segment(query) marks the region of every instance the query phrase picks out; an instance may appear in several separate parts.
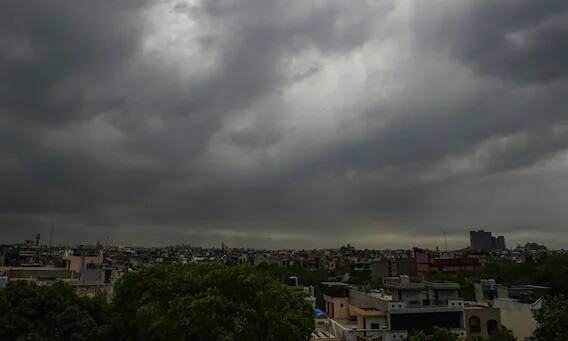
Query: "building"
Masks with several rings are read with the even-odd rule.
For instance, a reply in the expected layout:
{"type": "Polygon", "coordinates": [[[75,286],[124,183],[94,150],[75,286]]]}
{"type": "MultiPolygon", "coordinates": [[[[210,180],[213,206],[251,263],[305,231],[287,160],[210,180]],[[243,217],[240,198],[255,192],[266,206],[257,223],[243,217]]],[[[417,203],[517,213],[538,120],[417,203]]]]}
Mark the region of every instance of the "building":
{"type": "Polygon", "coordinates": [[[484,252],[502,251],[506,249],[505,239],[504,236],[493,237],[491,232],[482,230],[478,230],[476,231],[470,231],[470,241],[471,249],[475,251],[484,252]]]}
{"type": "Polygon", "coordinates": [[[466,303],[464,307],[466,328],[468,338],[482,337],[484,339],[488,338],[500,329],[501,325],[500,309],[495,307],[490,307],[489,305],[478,303],[466,303]]]}
{"type": "Polygon", "coordinates": [[[470,231],[470,235],[471,249],[477,251],[485,252],[489,252],[493,250],[492,234],[483,230],[476,231],[470,231]]]}
{"type": "Polygon", "coordinates": [[[524,303],[532,303],[545,296],[551,291],[550,287],[530,285],[517,285],[509,287],[499,284],[498,285],[494,279],[484,279],[479,282],[474,284],[477,303],[478,302],[492,303],[496,299],[512,299],[524,303]]]}
{"type": "Polygon", "coordinates": [[[325,304],[325,311],[328,316],[333,319],[340,320],[347,320],[349,317],[349,288],[347,284],[342,282],[322,282],[322,291],[325,304]]]}
{"type": "Polygon", "coordinates": [[[520,341],[527,341],[531,339],[537,326],[537,323],[533,316],[533,312],[540,309],[542,306],[542,298],[532,303],[523,303],[514,299],[498,298],[493,301],[492,305],[500,310],[502,324],[512,331],[515,337],[520,341]]]}
{"type": "Polygon", "coordinates": [[[486,302],[492,306],[500,310],[500,316],[502,325],[513,331],[515,337],[520,341],[530,340],[537,326],[537,323],[533,315],[534,311],[540,309],[542,305],[542,298],[550,291],[549,287],[536,286],[530,285],[521,285],[509,287],[503,285],[497,284],[495,280],[491,279],[487,280],[483,280],[479,283],[475,283],[476,300],[479,302],[486,302]]]}
{"type": "Polygon", "coordinates": [[[506,245],[504,236],[498,236],[496,239],[496,249],[499,250],[506,250],[506,245]]]}
{"type": "Polygon", "coordinates": [[[420,330],[431,333],[433,326],[446,327],[461,336],[465,336],[464,301],[459,296],[458,291],[460,287],[458,283],[441,283],[424,281],[418,282],[411,282],[409,276],[400,276],[399,279],[386,279],[385,284],[385,289],[392,293],[388,307],[390,330],[405,330],[410,333],[420,330]]]}
{"type": "Polygon", "coordinates": [[[447,272],[454,272],[475,271],[480,270],[482,267],[480,260],[477,258],[460,257],[458,258],[436,258],[431,260],[430,271],[447,272]]]}
{"type": "Polygon", "coordinates": [[[406,257],[402,258],[400,257],[398,258],[394,258],[378,260],[371,261],[369,267],[371,274],[371,279],[374,281],[381,281],[385,278],[390,277],[397,277],[403,275],[414,277],[417,275],[417,260],[413,257],[406,257]]]}
{"type": "Polygon", "coordinates": [[[93,249],[79,248],[72,250],[65,250],[64,256],[62,258],[66,263],[67,269],[78,272],[85,268],[100,267],[103,265],[104,258],[102,249],[93,249]]]}
{"type": "Polygon", "coordinates": [[[71,282],[79,280],[79,275],[77,272],[64,268],[42,267],[5,267],[4,271],[9,282],[20,281],[34,282],[40,285],[51,284],[57,281],[71,282]]]}
{"type": "MultiPolygon", "coordinates": [[[[461,337],[466,337],[466,330],[464,310],[464,301],[458,295],[459,285],[455,283],[440,283],[424,281],[412,282],[409,276],[403,275],[398,277],[384,278],[384,291],[363,292],[350,287],[344,283],[322,283],[327,317],[331,320],[327,325],[333,326],[333,330],[326,330],[323,334],[331,334],[338,337],[337,330],[343,330],[340,337],[347,337],[351,334],[355,339],[388,341],[402,340],[411,333],[421,330],[427,333],[431,333],[434,326],[444,327],[449,329],[461,337]]],[[[336,340],[348,340],[348,338],[339,338],[336,340]]]]}

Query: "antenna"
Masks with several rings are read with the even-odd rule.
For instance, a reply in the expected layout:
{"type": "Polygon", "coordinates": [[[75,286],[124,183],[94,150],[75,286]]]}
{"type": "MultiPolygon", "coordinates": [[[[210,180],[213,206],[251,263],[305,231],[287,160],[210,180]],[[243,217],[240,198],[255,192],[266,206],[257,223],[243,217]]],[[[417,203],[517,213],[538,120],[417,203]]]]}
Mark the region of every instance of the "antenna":
{"type": "Polygon", "coordinates": [[[444,235],[445,249],[446,253],[448,252],[448,248],[447,237],[445,229],[444,231],[444,235]]]}

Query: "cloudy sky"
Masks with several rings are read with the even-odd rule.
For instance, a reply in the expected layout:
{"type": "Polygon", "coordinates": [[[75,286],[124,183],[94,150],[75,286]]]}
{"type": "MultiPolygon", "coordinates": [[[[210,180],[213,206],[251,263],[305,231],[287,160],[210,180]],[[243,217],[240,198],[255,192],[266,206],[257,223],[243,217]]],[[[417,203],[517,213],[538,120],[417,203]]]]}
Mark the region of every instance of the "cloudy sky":
{"type": "Polygon", "coordinates": [[[465,247],[471,228],[485,228],[506,236],[510,246],[530,240],[561,248],[568,244],[568,2],[564,0],[297,0],[171,0],[32,1],[3,1],[0,13],[0,243],[48,235],[50,222],[55,223],[55,243],[110,241],[147,245],[181,243],[262,247],[335,247],[349,242],[359,247],[443,246],[443,231],[447,231],[450,247],[465,247]]]}

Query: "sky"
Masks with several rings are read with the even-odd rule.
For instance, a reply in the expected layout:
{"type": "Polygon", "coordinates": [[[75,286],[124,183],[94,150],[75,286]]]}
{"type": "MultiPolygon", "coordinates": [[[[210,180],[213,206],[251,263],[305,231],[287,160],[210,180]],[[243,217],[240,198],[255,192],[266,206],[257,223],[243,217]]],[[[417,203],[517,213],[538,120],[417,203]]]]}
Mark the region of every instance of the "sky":
{"type": "Polygon", "coordinates": [[[509,247],[532,240],[559,249],[568,243],[568,2],[564,0],[157,0],[1,1],[0,22],[0,243],[31,239],[39,232],[45,242],[53,222],[53,243],[93,243],[98,240],[139,245],[191,244],[265,248],[324,248],[351,244],[361,248],[443,247],[445,231],[450,248],[468,246],[469,230],[481,228],[505,235],[509,247]]]}

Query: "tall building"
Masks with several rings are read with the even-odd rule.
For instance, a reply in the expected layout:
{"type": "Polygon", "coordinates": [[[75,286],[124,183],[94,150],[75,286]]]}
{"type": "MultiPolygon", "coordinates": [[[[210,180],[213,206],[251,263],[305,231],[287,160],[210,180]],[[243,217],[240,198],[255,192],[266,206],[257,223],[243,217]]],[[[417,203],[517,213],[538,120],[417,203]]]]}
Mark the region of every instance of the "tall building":
{"type": "Polygon", "coordinates": [[[506,248],[505,240],[504,236],[498,236],[496,239],[496,249],[499,250],[505,250],[506,248]]]}
{"type": "Polygon", "coordinates": [[[470,231],[470,235],[471,249],[475,251],[490,252],[494,250],[494,246],[493,239],[491,232],[486,231],[482,230],[476,231],[470,231]]]}
{"type": "Polygon", "coordinates": [[[485,252],[500,251],[505,250],[506,248],[505,240],[504,236],[493,237],[491,232],[482,230],[476,231],[470,231],[470,235],[471,249],[475,251],[485,252]]]}

